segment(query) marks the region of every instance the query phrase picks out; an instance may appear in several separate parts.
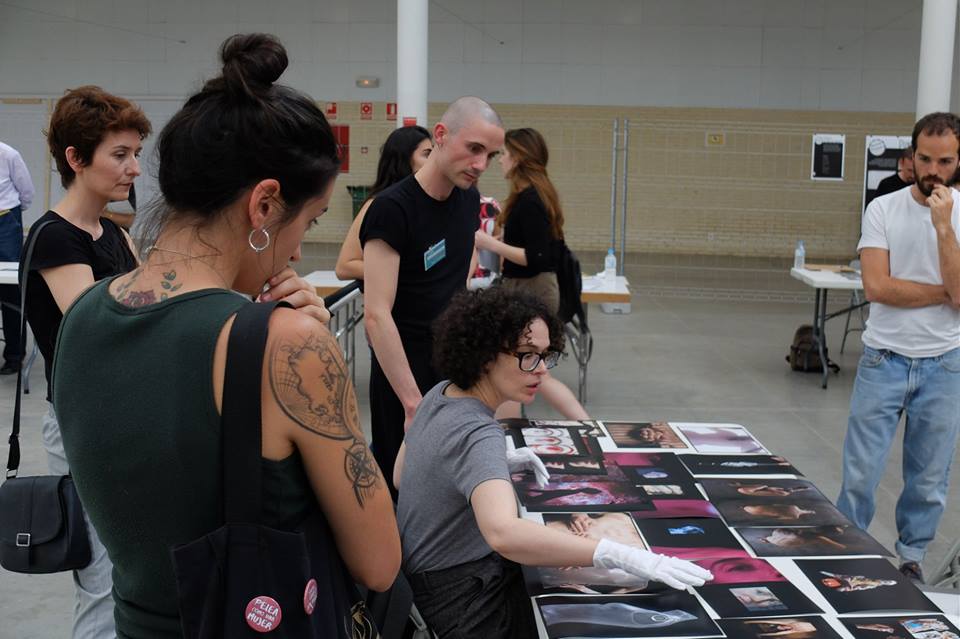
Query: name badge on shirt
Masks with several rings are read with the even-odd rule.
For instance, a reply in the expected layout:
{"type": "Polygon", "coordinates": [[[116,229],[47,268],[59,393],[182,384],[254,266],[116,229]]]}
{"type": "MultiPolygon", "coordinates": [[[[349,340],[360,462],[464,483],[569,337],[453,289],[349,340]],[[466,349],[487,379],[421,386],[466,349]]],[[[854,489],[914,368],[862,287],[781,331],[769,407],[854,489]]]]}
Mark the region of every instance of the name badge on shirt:
{"type": "Polygon", "coordinates": [[[445,239],[443,239],[431,246],[424,252],[424,271],[428,270],[445,258],[445,239]]]}

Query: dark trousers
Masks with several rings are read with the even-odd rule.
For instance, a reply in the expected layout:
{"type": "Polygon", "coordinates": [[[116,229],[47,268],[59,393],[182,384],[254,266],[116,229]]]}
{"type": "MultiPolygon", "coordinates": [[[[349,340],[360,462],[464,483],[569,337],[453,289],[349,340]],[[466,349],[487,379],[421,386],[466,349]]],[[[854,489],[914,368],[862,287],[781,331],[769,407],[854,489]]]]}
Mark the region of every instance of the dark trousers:
{"type": "Polygon", "coordinates": [[[524,639],[538,637],[531,601],[526,591],[520,566],[492,552],[484,558],[445,569],[408,575],[417,608],[430,628],[442,639],[524,639]]]}
{"type": "MultiPolygon", "coordinates": [[[[0,319],[2,319],[4,344],[3,357],[5,361],[17,364],[22,361],[24,354],[21,346],[20,317],[20,288],[15,285],[0,285],[0,319]]],[[[0,216],[0,261],[18,262],[20,258],[21,247],[23,242],[22,212],[21,207],[17,206],[0,216]]]]}
{"type": "MultiPolygon", "coordinates": [[[[375,354],[371,348],[371,368],[369,388],[372,439],[371,446],[374,456],[387,482],[394,500],[398,498],[392,480],[395,461],[404,437],[404,427],[405,413],[401,402],[393,390],[375,354]]],[[[429,342],[413,343],[405,340],[404,347],[410,368],[421,394],[426,393],[441,380],[431,365],[431,347],[429,342]]]]}

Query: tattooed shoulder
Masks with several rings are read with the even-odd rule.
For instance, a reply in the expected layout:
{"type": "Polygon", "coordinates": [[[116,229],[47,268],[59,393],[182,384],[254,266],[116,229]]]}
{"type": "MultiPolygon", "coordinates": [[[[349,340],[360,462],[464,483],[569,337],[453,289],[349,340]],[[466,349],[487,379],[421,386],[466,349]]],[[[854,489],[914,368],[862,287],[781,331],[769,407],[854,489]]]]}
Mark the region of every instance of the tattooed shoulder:
{"type": "Polygon", "coordinates": [[[171,269],[162,273],[159,296],[153,285],[139,283],[141,275],[145,272],[142,265],[130,273],[116,288],[115,297],[119,303],[132,308],[137,308],[149,305],[168,299],[170,293],[174,293],[182,287],[183,283],[176,283],[177,275],[176,271],[171,269]]]}

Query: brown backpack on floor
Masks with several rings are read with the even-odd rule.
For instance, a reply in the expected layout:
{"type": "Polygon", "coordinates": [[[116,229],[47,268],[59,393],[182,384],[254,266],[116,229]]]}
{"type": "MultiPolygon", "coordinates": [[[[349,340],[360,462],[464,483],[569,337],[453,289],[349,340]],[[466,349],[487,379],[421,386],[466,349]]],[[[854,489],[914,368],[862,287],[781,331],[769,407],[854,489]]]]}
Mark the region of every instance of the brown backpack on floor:
{"type": "MultiPolygon", "coordinates": [[[[808,324],[802,324],[795,332],[792,345],[786,359],[793,371],[808,372],[822,372],[823,368],[819,352],[814,337],[813,326],[808,324]]],[[[826,346],[824,344],[824,353],[827,358],[827,367],[835,372],[839,372],[839,366],[830,360],[826,346]]]]}

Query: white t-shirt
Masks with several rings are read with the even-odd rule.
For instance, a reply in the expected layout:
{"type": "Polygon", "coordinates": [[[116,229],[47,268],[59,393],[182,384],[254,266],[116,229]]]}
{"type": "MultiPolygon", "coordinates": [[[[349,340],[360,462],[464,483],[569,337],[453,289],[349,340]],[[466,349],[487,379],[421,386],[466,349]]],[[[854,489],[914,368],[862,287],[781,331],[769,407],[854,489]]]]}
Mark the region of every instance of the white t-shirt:
{"type": "MultiPolygon", "coordinates": [[[[930,209],[916,202],[909,187],[900,190],[874,199],[868,206],[862,222],[862,235],[858,247],[858,252],[864,248],[881,248],[889,251],[890,277],[928,284],[942,284],[936,234],[932,223],[930,209]]],[[[914,308],[901,308],[873,302],[866,328],[862,338],[863,343],[875,349],[886,349],[911,358],[938,356],[960,346],[960,312],[945,304],[914,308]]],[[[952,224],[955,231],[960,231],[960,192],[951,188],[953,199],[952,224]]]]}

